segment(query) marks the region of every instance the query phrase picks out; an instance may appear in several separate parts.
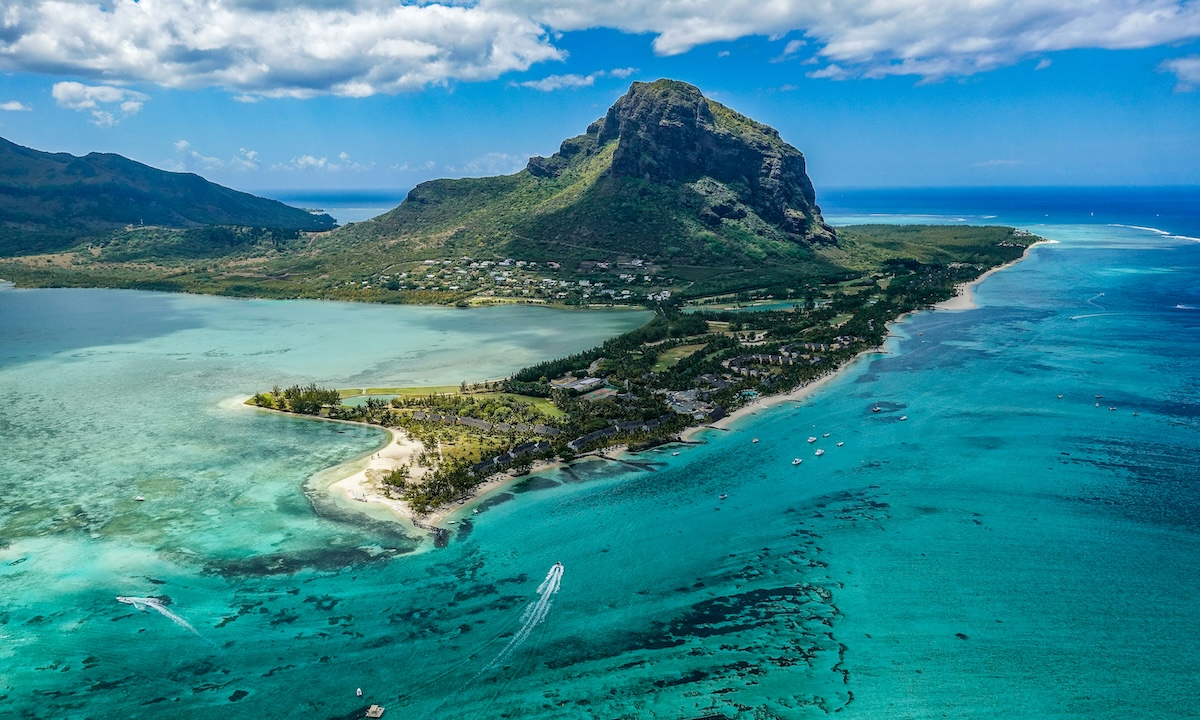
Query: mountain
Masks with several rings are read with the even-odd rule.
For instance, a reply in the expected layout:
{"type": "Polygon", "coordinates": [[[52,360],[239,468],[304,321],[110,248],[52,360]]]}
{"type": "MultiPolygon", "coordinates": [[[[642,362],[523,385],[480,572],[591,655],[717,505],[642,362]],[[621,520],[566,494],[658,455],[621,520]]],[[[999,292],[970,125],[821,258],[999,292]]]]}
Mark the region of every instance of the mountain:
{"type": "Polygon", "coordinates": [[[347,226],[318,241],[330,253],[348,249],[365,262],[413,257],[494,256],[565,262],[613,260],[621,256],[645,257],[665,266],[690,266],[692,274],[725,275],[732,286],[759,281],[751,278],[737,279],[738,274],[760,275],[762,270],[825,266],[813,250],[836,243],[835,232],[822,219],[802,153],[782,140],[777,131],[705,97],[697,87],[678,81],[662,80],[636,84],[581,135],[566,140],[552,157],[533,157],[524,170],[509,176],[431,181],[416,186],[399,207],[373,220],[347,226]]]}
{"type": "Polygon", "coordinates": [[[130,224],[179,228],[219,225],[264,227],[288,230],[328,230],[335,226],[333,217],[319,215],[212,183],[194,174],[162,171],[114,154],[94,153],[79,157],[64,153],[47,153],[20,146],[0,138],[0,255],[16,255],[61,250],[85,238],[99,237],[130,224]]]}

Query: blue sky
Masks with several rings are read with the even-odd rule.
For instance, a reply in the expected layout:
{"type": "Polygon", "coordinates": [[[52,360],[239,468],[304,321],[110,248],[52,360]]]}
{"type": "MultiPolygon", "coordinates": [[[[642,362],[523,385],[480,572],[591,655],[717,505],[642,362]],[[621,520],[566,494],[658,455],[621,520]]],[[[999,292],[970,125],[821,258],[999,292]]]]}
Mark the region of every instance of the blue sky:
{"type": "Polygon", "coordinates": [[[104,0],[15,0],[0,20],[0,137],[39,149],[75,153],[112,151],[161,168],[195,171],[219,183],[246,190],[405,188],[434,177],[510,173],[522,167],[530,154],[550,154],[563,138],[580,133],[635,81],[669,77],[692,82],[710,96],[781,131],[783,138],[804,152],[816,187],[995,185],[1200,185],[1200,2],[1180,0],[999,1],[855,0],[827,3],[752,0],[626,0],[620,3],[520,0],[409,4],[383,0],[104,0]]]}

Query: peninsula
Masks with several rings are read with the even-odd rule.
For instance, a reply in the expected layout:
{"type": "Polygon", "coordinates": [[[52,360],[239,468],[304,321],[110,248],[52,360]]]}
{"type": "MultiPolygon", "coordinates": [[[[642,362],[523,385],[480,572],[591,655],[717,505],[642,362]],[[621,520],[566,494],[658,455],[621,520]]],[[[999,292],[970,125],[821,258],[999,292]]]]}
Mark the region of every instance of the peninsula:
{"type": "MultiPolygon", "coordinates": [[[[333,229],[329,218],[105,155],[76,158],[4,146],[0,161],[17,167],[4,177],[27,177],[24,208],[42,196],[83,197],[155,181],[163,191],[196,185],[198,196],[152,217],[153,227],[114,214],[106,226],[95,207],[75,202],[74,224],[90,229],[73,240],[31,239],[11,217],[0,275],[21,285],[111,286],[265,297],[309,297],[385,303],[624,305],[653,309],[653,321],[588,351],[523,368],[505,379],[466,378],[453,389],[264,387],[249,402],[261,408],[390,427],[396,442],[348,493],[383,502],[416,519],[469,496],[491,477],[526,473],[538,461],[565,461],[618,444],[637,451],[677,440],[686,429],[714,422],[763,397],[790,393],[831,375],[857,355],[881,346],[891,320],[954,297],[956,287],[1021,256],[1036,237],[1007,227],[862,225],[833,229],[822,216],[803,154],[772,129],[704,96],[697,87],[673,80],[637,83],[582,133],[513,175],[423,182],[395,209],[371,220],[333,229]],[[239,206],[197,215],[199,194],[239,206]]],[[[156,209],[168,201],[132,191],[156,209]]]]}

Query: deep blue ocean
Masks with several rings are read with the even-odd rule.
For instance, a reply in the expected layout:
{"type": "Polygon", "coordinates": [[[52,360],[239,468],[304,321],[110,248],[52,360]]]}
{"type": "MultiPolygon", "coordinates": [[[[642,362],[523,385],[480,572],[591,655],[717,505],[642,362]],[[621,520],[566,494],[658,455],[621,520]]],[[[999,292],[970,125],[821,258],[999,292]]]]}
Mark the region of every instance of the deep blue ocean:
{"type": "Polygon", "coordinates": [[[640,455],[628,463],[592,461],[525,479],[459,522],[445,549],[332,503],[322,487],[382,441],[380,433],[254,413],[229,400],[274,377],[358,385],[457,382],[482,349],[508,347],[478,361],[480,374],[507,373],[506,352],[579,347],[638,319],[604,314],[602,328],[548,311],[512,317],[327,303],[248,301],[115,291],[0,291],[0,717],[351,718],[378,702],[389,717],[774,718],[1190,718],[1200,714],[1200,282],[1200,196],[1192,190],[1037,189],[830,192],[817,199],[832,222],[1012,223],[1051,240],[976,288],[976,310],[921,312],[895,325],[883,352],[863,358],[809,399],[759,411],[727,431],[708,430],[697,444],[640,455]],[[160,607],[119,602],[116,597],[158,598],[160,607]]]}

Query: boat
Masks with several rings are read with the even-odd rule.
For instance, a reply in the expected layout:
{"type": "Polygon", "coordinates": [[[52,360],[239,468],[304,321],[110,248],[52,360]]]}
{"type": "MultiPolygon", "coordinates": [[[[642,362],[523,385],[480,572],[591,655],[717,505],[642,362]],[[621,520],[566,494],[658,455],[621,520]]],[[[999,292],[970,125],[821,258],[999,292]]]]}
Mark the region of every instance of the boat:
{"type": "Polygon", "coordinates": [[[1105,396],[1098,394],[1097,393],[1094,397],[1097,399],[1101,399],[1105,396]]]}
{"type": "Polygon", "coordinates": [[[720,500],[723,500],[727,498],[727,494],[721,494],[719,497],[720,500]]]}
{"type": "Polygon", "coordinates": [[[816,456],[820,456],[824,454],[825,451],[822,449],[818,449],[814,452],[816,456]]]}
{"type": "Polygon", "coordinates": [[[1062,399],[1064,395],[1060,394],[1056,396],[1058,399],[1062,399]]]}
{"type": "Polygon", "coordinates": [[[830,433],[824,433],[822,437],[826,438],[830,436],[830,433]]]}
{"type": "Polygon", "coordinates": [[[672,456],[678,456],[680,453],[676,451],[672,453],[672,456]]]}
{"type": "Polygon", "coordinates": [[[881,411],[883,409],[879,406],[877,405],[872,408],[872,413],[877,413],[881,411]]]}
{"type": "Polygon", "coordinates": [[[145,499],[143,496],[139,495],[133,497],[133,500],[140,502],[144,501],[145,499]]]}
{"type": "Polygon", "coordinates": [[[759,441],[760,440],[756,437],[757,438],[753,438],[752,443],[757,444],[759,441]]]}
{"type": "Polygon", "coordinates": [[[901,421],[905,421],[909,418],[908,417],[907,415],[903,415],[898,419],[901,421]]]}
{"type": "Polygon", "coordinates": [[[835,445],[838,447],[842,447],[844,444],[844,442],[840,441],[835,445]]]}
{"type": "Polygon", "coordinates": [[[560,562],[556,562],[554,566],[555,569],[563,570],[564,568],[563,564],[560,562]]]}
{"type": "Polygon", "coordinates": [[[386,709],[381,706],[372,704],[367,710],[364,717],[371,718],[381,718],[386,709]]]}
{"type": "Polygon", "coordinates": [[[812,443],[816,442],[817,438],[814,436],[810,436],[807,440],[807,442],[811,444],[812,443]]]}
{"type": "Polygon", "coordinates": [[[797,457],[793,459],[792,464],[794,466],[798,465],[802,463],[801,459],[797,457]]]}
{"type": "Polygon", "coordinates": [[[1118,408],[1111,406],[1107,409],[1109,409],[1109,411],[1114,411],[1118,408]]]}
{"type": "Polygon", "coordinates": [[[1096,407],[1100,407],[1100,405],[1097,401],[1094,405],[1096,407]]]}
{"type": "Polygon", "coordinates": [[[357,697],[361,697],[363,696],[363,692],[361,688],[357,688],[356,693],[357,697]]]}

